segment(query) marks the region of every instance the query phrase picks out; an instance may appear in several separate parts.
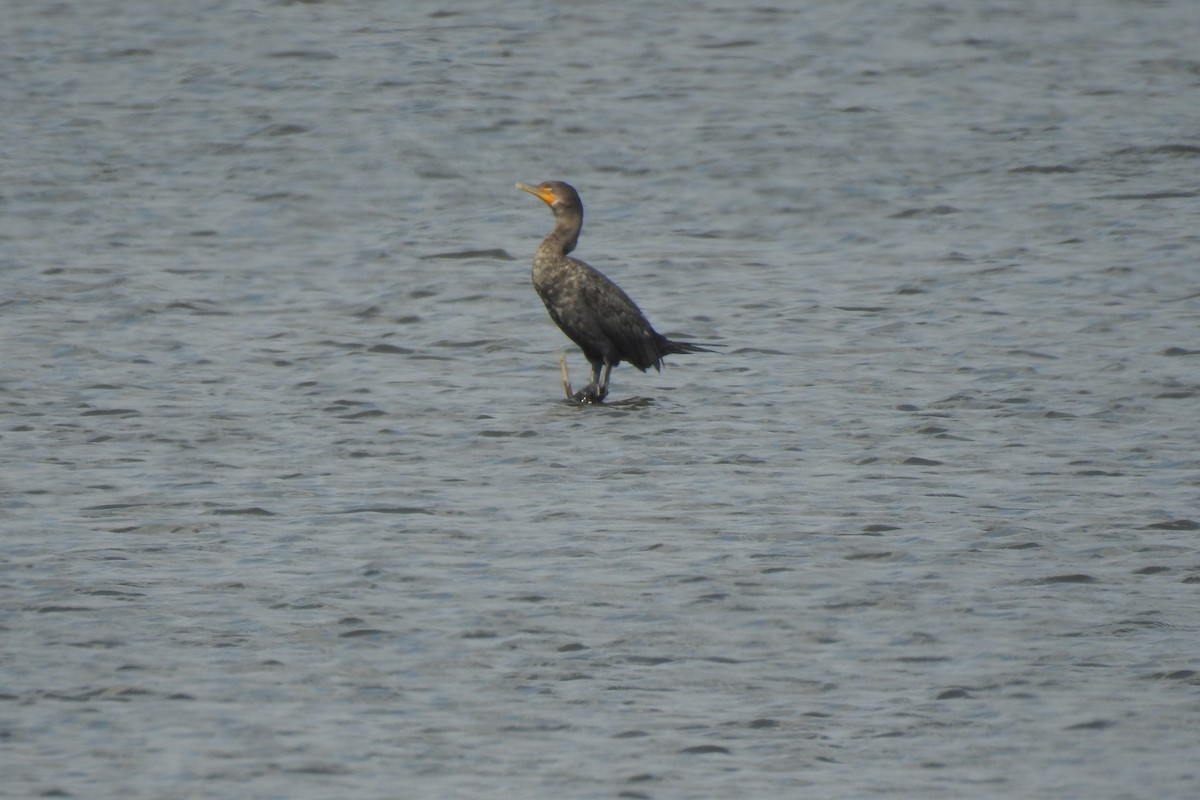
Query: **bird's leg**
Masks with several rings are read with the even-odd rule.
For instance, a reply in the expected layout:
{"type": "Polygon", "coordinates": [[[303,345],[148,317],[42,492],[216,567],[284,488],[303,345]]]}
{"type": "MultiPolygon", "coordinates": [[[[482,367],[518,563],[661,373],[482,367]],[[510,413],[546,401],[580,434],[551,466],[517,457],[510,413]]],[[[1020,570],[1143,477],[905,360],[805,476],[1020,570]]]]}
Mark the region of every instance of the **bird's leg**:
{"type": "Polygon", "coordinates": [[[611,369],[611,364],[603,363],[603,378],[601,378],[601,363],[593,363],[592,368],[591,382],[587,389],[591,402],[597,403],[602,402],[607,395],[607,386],[611,369]]]}
{"type": "Polygon", "coordinates": [[[566,351],[560,355],[560,368],[564,391],[567,399],[570,400],[575,400],[572,390],[566,356],[566,351]]]}
{"type": "Polygon", "coordinates": [[[607,396],[609,380],[612,367],[612,363],[606,363],[604,367],[603,378],[598,387],[598,399],[602,399],[607,396]]]}

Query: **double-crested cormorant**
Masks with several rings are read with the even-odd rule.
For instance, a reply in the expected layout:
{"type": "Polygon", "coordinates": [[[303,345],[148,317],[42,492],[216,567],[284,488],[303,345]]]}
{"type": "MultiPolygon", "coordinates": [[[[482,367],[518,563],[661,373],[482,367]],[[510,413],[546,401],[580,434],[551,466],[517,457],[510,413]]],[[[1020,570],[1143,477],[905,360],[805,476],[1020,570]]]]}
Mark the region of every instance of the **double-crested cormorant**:
{"type": "Polygon", "coordinates": [[[564,384],[568,399],[583,403],[598,403],[607,395],[611,369],[623,360],[643,371],[652,366],[660,371],[665,355],[712,351],[692,343],[673,341],[655,331],[637,305],[611,280],[588,264],[569,256],[576,246],[583,222],[583,208],[577,190],[561,181],[547,181],[535,186],[519,182],[516,188],[533,194],[549,205],[555,217],[555,227],[539,246],[533,261],[532,280],[552,319],[565,334],[580,347],[591,366],[591,383],[581,391],[571,393],[563,358],[564,384]]]}

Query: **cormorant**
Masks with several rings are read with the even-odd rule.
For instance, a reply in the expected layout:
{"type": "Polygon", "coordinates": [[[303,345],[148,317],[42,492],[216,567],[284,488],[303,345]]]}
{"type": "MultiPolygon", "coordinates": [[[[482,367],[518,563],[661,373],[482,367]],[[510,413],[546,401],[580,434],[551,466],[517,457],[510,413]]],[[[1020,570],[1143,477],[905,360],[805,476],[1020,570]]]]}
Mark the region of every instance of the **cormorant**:
{"type": "Polygon", "coordinates": [[[612,281],[596,269],[569,255],[576,247],[583,221],[583,207],[577,191],[569,184],[559,181],[546,181],[535,187],[518,181],[516,188],[531,193],[548,204],[555,217],[555,227],[538,248],[533,261],[532,282],[554,322],[582,351],[591,366],[591,382],[582,390],[572,393],[566,374],[565,353],[561,361],[567,398],[582,403],[599,403],[607,395],[610,370],[623,360],[643,371],[652,366],[660,371],[665,355],[712,351],[693,343],[673,341],[655,331],[637,305],[612,281]]]}

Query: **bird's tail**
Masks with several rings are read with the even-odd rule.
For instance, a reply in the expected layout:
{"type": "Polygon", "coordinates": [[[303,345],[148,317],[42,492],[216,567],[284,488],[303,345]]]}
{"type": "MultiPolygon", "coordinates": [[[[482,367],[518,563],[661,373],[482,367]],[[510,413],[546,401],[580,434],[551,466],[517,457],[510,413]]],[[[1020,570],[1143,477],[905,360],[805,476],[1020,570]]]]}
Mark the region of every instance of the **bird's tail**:
{"type": "Polygon", "coordinates": [[[708,343],[702,345],[690,342],[676,341],[667,339],[662,350],[662,355],[679,354],[685,354],[701,352],[717,352],[712,347],[722,347],[722,344],[708,343]]]}

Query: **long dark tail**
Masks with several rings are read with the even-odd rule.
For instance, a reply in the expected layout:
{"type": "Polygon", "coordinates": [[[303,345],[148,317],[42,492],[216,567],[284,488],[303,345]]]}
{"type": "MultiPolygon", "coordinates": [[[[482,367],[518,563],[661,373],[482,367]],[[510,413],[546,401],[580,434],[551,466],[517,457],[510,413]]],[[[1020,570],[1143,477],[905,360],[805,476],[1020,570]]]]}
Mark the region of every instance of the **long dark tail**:
{"type": "Polygon", "coordinates": [[[688,342],[670,340],[665,338],[660,345],[660,352],[662,355],[679,354],[685,354],[701,352],[717,352],[711,347],[720,347],[724,345],[710,343],[706,346],[688,342]]]}

